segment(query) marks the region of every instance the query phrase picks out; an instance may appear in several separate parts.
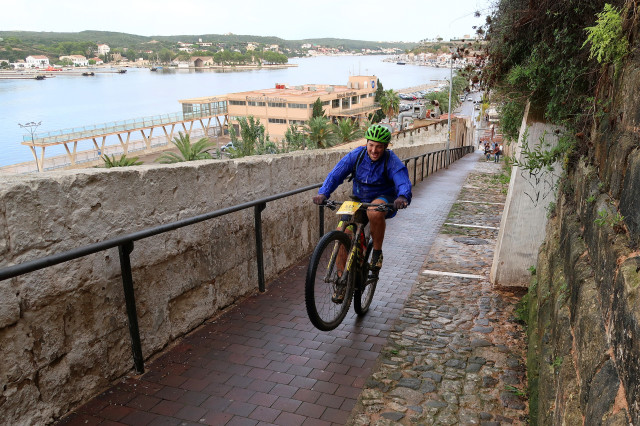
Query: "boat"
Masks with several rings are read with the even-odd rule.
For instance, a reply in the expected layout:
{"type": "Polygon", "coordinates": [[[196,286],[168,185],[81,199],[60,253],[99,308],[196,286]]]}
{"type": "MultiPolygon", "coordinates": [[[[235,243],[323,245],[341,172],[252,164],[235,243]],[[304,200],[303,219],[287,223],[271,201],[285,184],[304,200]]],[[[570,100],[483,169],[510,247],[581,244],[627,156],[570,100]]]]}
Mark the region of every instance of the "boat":
{"type": "Polygon", "coordinates": [[[399,62],[398,60],[397,65],[406,65],[406,62],[400,61],[399,62]]]}
{"type": "Polygon", "coordinates": [[[127,70],[125,69],[120,69],[119,68],[118,73],[123,74],[127,72],[127,70]]]}
{"type": "Polygon", "coordinates": [[[84,72],[83,71],[82,76],[93,76],[96,74],[93,72],[84,72]]]}
{"type": "Polygon", "coordinates": [[[45,75],[36,75],[35,78],[37,80],[43,80],[45,79],[45,75]]]}

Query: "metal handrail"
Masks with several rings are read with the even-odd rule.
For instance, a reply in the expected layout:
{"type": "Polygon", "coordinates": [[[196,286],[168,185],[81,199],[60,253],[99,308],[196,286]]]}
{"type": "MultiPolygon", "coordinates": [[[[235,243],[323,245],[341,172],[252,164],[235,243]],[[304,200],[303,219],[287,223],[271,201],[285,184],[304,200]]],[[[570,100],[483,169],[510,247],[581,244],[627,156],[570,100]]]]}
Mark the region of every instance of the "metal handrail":
{"type": "MultiPolygon", "coordinates": [[[[265,292],[265,284],[262,239],[262,226],[261,213],[269,202],[288,197],[320,187],[322,183],[317,183],[293,190],[207,213],[127,234],[110,239],[14,265],[0,269],[0,281],[16,277],[31,272],[112,248],[118,247],[129,328],[131,338],[134,367],[138,373],[144,373],[144,365],[137,316],[130,259],[130,255],[134,247],[133,242],[139,240],[164,233],[204,221],[249,208],[254,207],[254,216],[259,292],[265,292]]],[[[410,160],[414,160],[414,174],[413,185],[417,184],[416,179],[417,159],[422,158],[421,181],[425,178],[424,160],[426,156],[427,162],[426,176],[429,176],[429,162],[432,154],[431,173],[446,165],[444,154],[447,150],[438,150],[402,160],[406,166],[410,160]]],[[[451,157],[457,159],[472,151],[472,145],[451,149],[451,157]]],[[[319,238],[324,234],[324,210],[319,207],[319,238]]]]}

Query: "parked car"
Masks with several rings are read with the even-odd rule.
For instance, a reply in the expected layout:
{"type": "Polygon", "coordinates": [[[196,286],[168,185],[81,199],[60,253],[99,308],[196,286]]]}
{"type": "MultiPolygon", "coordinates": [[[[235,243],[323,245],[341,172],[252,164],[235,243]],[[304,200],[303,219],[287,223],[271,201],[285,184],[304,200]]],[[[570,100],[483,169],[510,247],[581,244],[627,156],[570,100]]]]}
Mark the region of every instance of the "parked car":
{"type": "Polygon", "coordinates": [[[224,152],[231,148],[235,148],[233,144],[233,142],[228,142],[228,143],[224,145],[220,148],[222,152],[224,152]]]}

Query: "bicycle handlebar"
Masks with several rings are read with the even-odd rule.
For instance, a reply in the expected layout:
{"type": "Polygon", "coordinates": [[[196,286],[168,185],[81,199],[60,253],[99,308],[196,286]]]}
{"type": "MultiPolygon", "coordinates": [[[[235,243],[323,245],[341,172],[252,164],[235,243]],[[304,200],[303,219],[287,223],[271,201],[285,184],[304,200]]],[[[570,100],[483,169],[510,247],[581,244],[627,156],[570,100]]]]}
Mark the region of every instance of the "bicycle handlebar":
{"type": "MultiPolygon", "coordinates": [[[[375,210],[380,211],[396,211],[397,209],[395,208],[393,203],[383,203],[379,204],[373,203],[361,203],[360,209],[371,207],[376,207],[375,210]]],[[[320,205],[332,209],[330,210],[335,210],[344,203],[342,202],[327,199],[320,205]]]]}

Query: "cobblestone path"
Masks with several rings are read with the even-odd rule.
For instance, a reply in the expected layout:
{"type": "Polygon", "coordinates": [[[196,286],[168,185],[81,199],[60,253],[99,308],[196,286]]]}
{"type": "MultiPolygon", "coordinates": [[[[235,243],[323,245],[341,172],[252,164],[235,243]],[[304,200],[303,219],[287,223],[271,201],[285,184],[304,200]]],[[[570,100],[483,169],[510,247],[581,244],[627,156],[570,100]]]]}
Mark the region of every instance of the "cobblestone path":
{"type": "Polygon", "coordinates": [[[506,189],[497,179],[501,166],[480,161],[468,178],[444,225],[437,236],[425,261],[420,274],[388,339],[373,373],[366,382],[349,422],[356,425],[406,425],[413,424],[436,425],[478,424],[482,425],[525,424],[528,409],[524,391],[526,384],[524,361],[525,347],[522,327],[515,322],[514,311],[519,295],[493,289],[488,280],[506,189]],[[480,227],[468,227],[459,225],[474,225],[480,227]]]}

